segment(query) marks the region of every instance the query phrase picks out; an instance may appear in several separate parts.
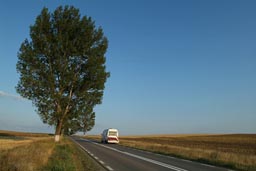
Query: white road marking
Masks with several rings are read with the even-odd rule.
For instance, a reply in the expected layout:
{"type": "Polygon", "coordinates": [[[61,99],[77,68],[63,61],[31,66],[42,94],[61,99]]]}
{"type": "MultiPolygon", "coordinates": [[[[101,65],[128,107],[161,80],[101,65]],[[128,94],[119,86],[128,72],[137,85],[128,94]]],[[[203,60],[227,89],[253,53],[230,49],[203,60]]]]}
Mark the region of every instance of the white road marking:
{"type": "Polygon", "coordinates": [[[98,145],[111,150],[127,155],[132,157],[146,161],[166,168],[172,169],[176,171],[187,171],[187,170],[177,167],[164,163],[154,160],[147,158],[137,155],[122,151],[116,149],[111,147],[106,146],[101,144],[96,144],[98,143],[90,142],[96,145],[98,145]]]}
{"type": "Polygon", "coordinates": [[[206,164],[202,164],[201,162],[201,165],[209,167],[216,167],[211,165],[206,164]]]}
{"type": "MultiPolygon", "coordinates": [[[[113,171],[115,170],[110,167],[111,166],[106,166],[104,162],[100,160],[99,159],[98,157],[94,156],[91,152],[86,149],[81,145],[77,142],[75,140],[71,139],[71,140],[77,144],[85,151],[90,155],[93,157],[99,162],[103,165],[104,165],[104,167],[108,169],[109,171],[113,171]]],[[[80,140],[81,140],[85,141],[90,142],[90,141],[83,139],[80,138],[80,140]]]]}
{"type": "Polygon", "coordinates": [[[108,170],[112,171],[115,170],[110,167],[110,166],[106,166],[106,167],[108,170]]]}
{"type": "Polygon", "coordinates": [[[192,161],[184,159],[179,159],[185,162],[192,162],[192,161]]]}

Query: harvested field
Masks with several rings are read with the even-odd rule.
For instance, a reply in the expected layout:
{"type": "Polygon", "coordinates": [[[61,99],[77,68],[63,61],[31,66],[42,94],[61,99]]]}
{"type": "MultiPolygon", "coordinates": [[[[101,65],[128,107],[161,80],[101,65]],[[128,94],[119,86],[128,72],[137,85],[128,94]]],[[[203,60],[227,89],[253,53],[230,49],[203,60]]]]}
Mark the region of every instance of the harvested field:
{"type": "MultiPolygon", "coordinates": [[[[211,164],[223,166],[234,169],[239,170],[256,171],[256,134],[239,134],[217,135],[202,135],[196,134],[192,135],[186,134],[188,135],[163,135],[141,136],[126,136],[120,137],[120,144],[126,146],[162,154],[175,156],[179,157],[211,164]]],[[[86,136],[89,138],[98,140],[101,138],[98,136],[86,136]]]]}
{"type": "Polygon", "coordinates": [[[138,148],[164,154],[170,155],[174,155],[180,157],[189,159],[199,161],[230,167],[234,169],[245,170],[256,170],[256,134],[233,134],[231,135],[186,135],[182,136],[180,135],[176,136],[176,137],[172,135],[168,136],[155,136],[151,137],[149,136],[143,137],[139,136],[135,137],[122,137],[120,141],[122,145],[138,148]]]}
{"type": "Polygon", "coordinates": [[[22,132],[8,131],[4,130],[0,130],[0,138],[3,137],[21,137],[19,138],[26,137],[49,137],[50,135],[51,134],[37,133],[22,132]]]}
{"type": "Polygon", "coordinates": [[[28,144],[34,142],[42,140],[46,140],[50,138],[50,136],[46,134],[42,134],[24,133],[20,132],[4,131],[0,131],[0,151],[2,150],[6,150],[14,148],[20,146],[28,144]]]}
{"type": "Polygon", "coordinates": [[[53,137],[46,134],[39,134],[25,133],[6,131],[0,131],[0,171],[14,170],[21,171],[28,171],[37,170],[44,165],[47,165],[48,159],[52,154],[54,147],[53,137]]]}
{"type": "Polygon", "coordinates": [[[197,148],[203,150],[215,150],[221,152],[225,152],[241,154],[256,155],[256,135],[254,134],[236,134],[232,135],[210,135],[204,136],[206,135],[196,136],[180,136],[176,137],[172,136],[158,137],[122,137],[121,139],[124,144],[130,143],[139,142],[150,144],[161,145],[169,145],[178,147],[189,148],[197,148]]]}

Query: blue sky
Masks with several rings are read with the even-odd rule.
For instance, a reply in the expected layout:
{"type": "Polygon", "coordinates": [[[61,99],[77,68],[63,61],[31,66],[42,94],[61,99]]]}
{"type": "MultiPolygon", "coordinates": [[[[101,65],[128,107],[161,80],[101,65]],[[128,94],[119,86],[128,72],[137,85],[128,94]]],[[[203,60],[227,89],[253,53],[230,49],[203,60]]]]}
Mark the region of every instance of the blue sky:
{"type": "Polygon", "coordinates": [[[82,15],[91,16],[98,26],[102,27],[109,42],[109,47],[106,55],[107,59],[107,70],[111,72],[111,76],[107,81],[104,95],[103,103],[95,108],[96,114],[96,124],[90,134],[99,134],[104,128],[113,127],[120,129],[121,135],[134,134],[199,133],[256,133],[256,21],[256,1],[230,0],[201,1],[191,0],[171,1],[167,0],[155,1],[119,1],[115,0],[103,1],[69,1],[33,0],[17,1],[9,0],[0,2],[0,99],[0,129],[16,130],[38,132],[53,132],[52,128],[42,123],[30,101],[20,98],[15,89],[20,76],[16,73],[17,53],[22,42],[25,38],[29,38],[29,26],[34,24],[35,19],[45,5],[51,12],[61,5],[73,5],[79,9],[82,15]]]}

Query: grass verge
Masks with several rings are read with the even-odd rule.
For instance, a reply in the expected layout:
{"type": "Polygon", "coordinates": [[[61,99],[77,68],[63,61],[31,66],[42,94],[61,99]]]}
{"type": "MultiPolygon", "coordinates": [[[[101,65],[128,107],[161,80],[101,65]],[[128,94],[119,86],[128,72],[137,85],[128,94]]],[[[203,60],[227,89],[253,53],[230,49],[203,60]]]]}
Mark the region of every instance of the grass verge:
{"type": "Polygon", "coordinates": [[[55,145],[54,151],[47,164],[47,165],[42,168],[43,171],[96,171],[100,170],[99,166],[95,164],[95,162],[83,151],[75,144],[67,138],[64,137],[60,143],[55,145]]]}

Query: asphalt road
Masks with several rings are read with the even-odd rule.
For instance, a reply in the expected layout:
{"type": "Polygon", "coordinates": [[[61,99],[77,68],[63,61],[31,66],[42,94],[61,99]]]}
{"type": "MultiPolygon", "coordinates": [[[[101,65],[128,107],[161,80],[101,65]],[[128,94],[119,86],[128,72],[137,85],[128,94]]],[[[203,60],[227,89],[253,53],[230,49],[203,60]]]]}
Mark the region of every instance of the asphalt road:
{"type": "Polygon", "coordinates": [[[122,146],[115,144],[104,144],[90,140],[82,139],[78,137],[71,137],[76,143],[103,166],[104,166],[106,170],[113,171],[228,171],[228,169],[213,166],[176,158],[143,151],[130,148],[122,146]]]}

